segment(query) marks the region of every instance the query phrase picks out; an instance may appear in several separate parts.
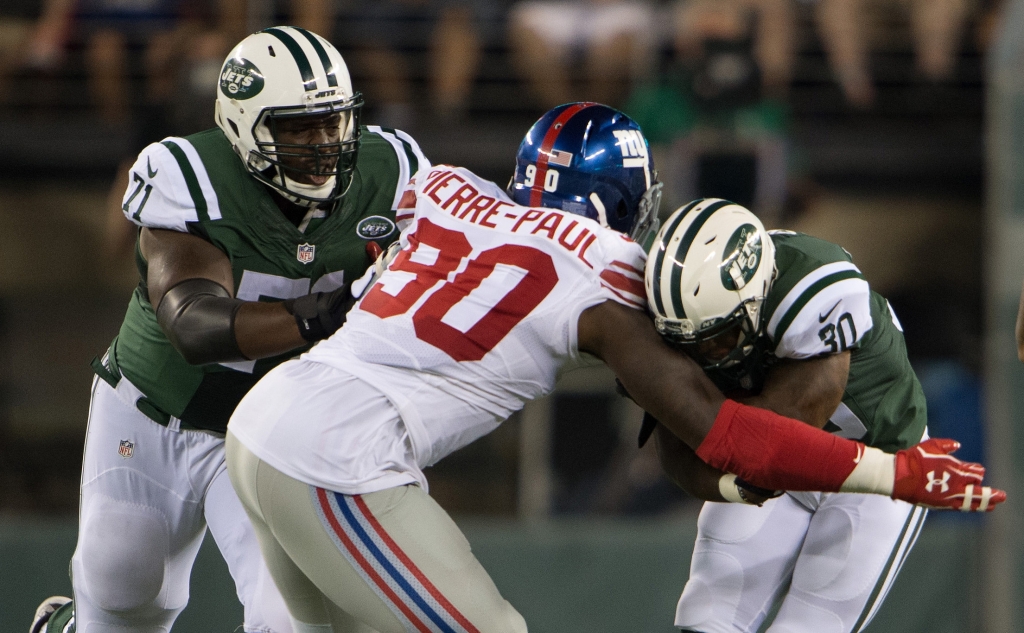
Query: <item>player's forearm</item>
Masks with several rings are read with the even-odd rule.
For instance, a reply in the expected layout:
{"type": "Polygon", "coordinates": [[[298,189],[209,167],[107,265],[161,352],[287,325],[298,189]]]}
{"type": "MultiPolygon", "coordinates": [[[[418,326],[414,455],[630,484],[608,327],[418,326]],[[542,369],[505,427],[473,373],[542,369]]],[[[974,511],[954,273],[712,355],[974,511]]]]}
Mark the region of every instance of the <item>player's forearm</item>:
{"type": "Polygon", "coordinates": [[[772,369],[760,394],[749,398],[737,399],[743,404],[768,409],[786,417],[803,421],[817,428],[823,428],[842,401],[848,379],[851,356],[849,351],[806,359],[785,361],[772,369]]]}
{"type": "Polygon", "coordinates": [[[301,336],[294,317],[281,302],[244,302],[240,307],[235,318],[235,337],[239,348],[247,358],[255,360],[280,355],[304,346],[308,343],[301,336]]]}
{"type": "MultiPolygon", "coordinates": [[[[798,421],[783,417],[766,410],[746,406],[730,400],[722,406],[710,431],[695,452],[698,457],[714,468],[735,474],[751,484],[771,490],[853,491],[846,484],[866,451],[863,444],[831,435],[798,421]]],[[[892,490],[892,479],[860,478],[871,481],[860,484],[856,491],[890,494],[892,490]]]]}
{"type": "Polygon", "coordinates": [[[811,397],[801,397],[797,394],[786,397],[783,393],[766,391],[756,396],[736,398],[737,401],[749,406],[770,410],[782,416],[806,423],[816,428],[823,428],[828,421],[830,414],[836,410],[836,404],[832,405],[830,409],[811,397]]]}
{"type": "Polygon", "coordinates": [[[663,426],[659,425],[655,433],[655,442],[663,471],[670,481],[691,495],[701,500],[721,502],[725,500],[719,489],[719,481],[724,473],[708,465],[699,459],[691,448],[680,440],[663,426]]]}
{"type": "Polygon", "coordinates": [[[158,323],[171,343],[187,362],[196,365],[260,359],[284,353],[305,345],[294,317],[282,303],[247,302],[233,298],[224,287],[208,279],[198,278],[183,281],[166,292],[156,310],[158,323]]]}

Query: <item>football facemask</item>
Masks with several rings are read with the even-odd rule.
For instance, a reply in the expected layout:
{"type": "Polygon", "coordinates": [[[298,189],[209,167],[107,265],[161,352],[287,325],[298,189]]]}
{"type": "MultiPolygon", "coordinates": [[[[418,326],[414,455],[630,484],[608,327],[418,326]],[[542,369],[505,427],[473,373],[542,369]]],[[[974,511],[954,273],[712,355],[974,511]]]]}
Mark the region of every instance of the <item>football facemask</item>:
{"type": "Polygon", "coordinates": [[[250,155],[250,161],[265,166],[253,175],[259,180],[276,189],[291,201],[306,206],[328,202],[344,196],[351,183],[351,174],[354,169],[359,141],[359,115],[363,102],[358,93],[350,103],[330,104],[313,112],[287,108],[269,108],[255,125],[254,134],[256,149],[250,155]]]}

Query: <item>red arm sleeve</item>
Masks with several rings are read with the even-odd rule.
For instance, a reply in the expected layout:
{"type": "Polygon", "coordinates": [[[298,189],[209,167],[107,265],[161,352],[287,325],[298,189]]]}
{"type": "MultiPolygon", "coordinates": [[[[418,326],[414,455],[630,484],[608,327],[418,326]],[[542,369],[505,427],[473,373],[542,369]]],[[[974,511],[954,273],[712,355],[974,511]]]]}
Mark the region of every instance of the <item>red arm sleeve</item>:
{"type": "Polygon", "coordinates": [[[714,425],[696,451],[697,455],[710,466],[732,473],[756,486],[776,490],[837,492],[857,464],[864,450],[863,444],[829,434],[798,421],[784,417],[767,410],[746,406],[732,400],[726,400],[718,412],[714,425]]]}

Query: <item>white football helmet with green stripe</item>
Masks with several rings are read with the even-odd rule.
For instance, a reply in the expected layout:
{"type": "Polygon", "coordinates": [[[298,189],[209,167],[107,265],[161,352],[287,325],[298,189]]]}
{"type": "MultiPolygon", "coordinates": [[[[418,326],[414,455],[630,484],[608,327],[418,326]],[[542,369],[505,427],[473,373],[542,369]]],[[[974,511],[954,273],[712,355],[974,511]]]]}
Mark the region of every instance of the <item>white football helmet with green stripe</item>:
{"type": "Polygon", "coordinates": [[[300,27],[272,27],[246,37],[228,55],[221,70],[216,103],[216,121],[253,176],[297,204],[313,206],[336,200],[344,195],[351,181],[359,141],[359,115],[363,102],[361,94],[353,92],[347,66],[337,49],[325,39],[300,27]],[[286,118],[293,128],[300,118],[313,119],[330,132],[324,138],[312,143],[279,142],[274,133],[286,118]]]}
{"type": "Polygon", "coordinates": [[[775,275],[775,249],[770,237],[757,216],[742,206],[721,199],[700,199],[692,202],[675,211],[660,230],[650,252],[645,271],[645,282],[649,303],[658,331],[671,342],[683,348],[706,368],[736,365],[754,349],[754,344],[763,330],[762,307],[775,275]]]}

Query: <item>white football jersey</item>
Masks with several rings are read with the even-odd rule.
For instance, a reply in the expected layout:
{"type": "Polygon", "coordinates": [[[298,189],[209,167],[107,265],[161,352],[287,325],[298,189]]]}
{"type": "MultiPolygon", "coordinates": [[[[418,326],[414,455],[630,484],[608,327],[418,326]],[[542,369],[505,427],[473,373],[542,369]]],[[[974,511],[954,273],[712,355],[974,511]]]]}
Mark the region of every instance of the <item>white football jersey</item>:
{"type": "Polygon", "coordinates": [[[349,314],[345,326],[297,360],[288,361],[268,373],[238,404],[228,429],[261,460],[300,481],[348,494],[361,494],[411,482],[426,487],[422,469],[489,432],[528,401],[552,392],[559,373],[595,361],[577,350],[577,322],[583,310],[609,300],[642,310],[646,308],[643,281],[645,254],[640,245],[592,220],[555,209],[522,207],[513,203],[499,187],[461,168],[438,166],[412,183],[403,196],[396,218],[402,230],[402,249],[349,314]]]}
{"type": "Polygon", "coordinates": [[[402,230],[401,251],[350,313],[346,325],[331,338],[319,344],[303,358],[340,368],[381,390],[398,409],[406,425],[419,466],[428,465],[490,431],[528,401],[552,392],[559,373],[586,362],[577,348],[576,331],[579,315],[587,308],[609,300],[644,310],[643,270],[646,256],[640,245],[588,218],[553,209],[519,207],[499,187],[462,168],[438,165],[406,192],[396,218],[402,230]]]}

